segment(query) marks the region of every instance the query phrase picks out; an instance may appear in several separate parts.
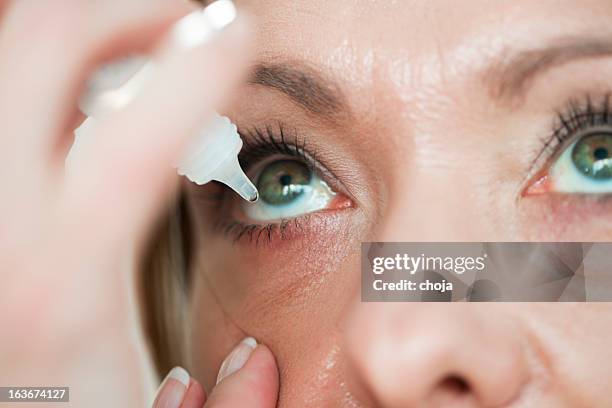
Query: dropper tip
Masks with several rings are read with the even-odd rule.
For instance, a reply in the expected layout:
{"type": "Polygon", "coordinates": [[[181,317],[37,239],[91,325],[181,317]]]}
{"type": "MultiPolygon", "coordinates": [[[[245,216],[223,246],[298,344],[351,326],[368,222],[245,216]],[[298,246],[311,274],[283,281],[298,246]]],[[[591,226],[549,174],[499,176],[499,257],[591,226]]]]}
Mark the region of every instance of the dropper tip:
{"type": "Polygon", "coordinates": [[[240,168],[236,159],[236,166],[238,166],[238,171],[235,171],[231,176],[227,178],[221,177],[215,179],[225,184],[235,191],[238,195],[246,201],[252,203],[258,202],[259,194],[257,188],[253,184],[240,168]]]}

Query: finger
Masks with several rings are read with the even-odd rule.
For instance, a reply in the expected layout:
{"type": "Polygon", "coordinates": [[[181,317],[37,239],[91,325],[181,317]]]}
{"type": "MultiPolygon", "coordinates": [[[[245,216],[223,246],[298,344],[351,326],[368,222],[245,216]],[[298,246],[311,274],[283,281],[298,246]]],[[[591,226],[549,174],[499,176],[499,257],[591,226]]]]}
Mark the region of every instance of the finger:
{"type": "Polygon", "coordinates": [[[221,370],[225,376],[221,375],[221,380],[213,390],[204,408],[231,408],[247,406],[253,408],[271,408],[276,407],[278,397],[279,383],[278,370],[274,357],[268,348],[264,345],[250,346],[243,341],[228,357],[222,366],[221,370]]]}
{"type": "Polygon", "coordinates": [[[67,185],[69,214],[82,220],[86,231],[88,221],[97,232],[99,239],[117,243],[117,237],[124,236],[130,240],[135,233],[143,232],[145,226],[169,191],[175,178],[176,171],[172,168],[190,140],[200,127],[205,125],[209,114],[222,103],[242,76],[247,58],[245,22],[238,19],[212,41],[189,50],[181,49],[168,54],[156,61],[154,77],[147,83],[151,86],[145,89],[128,106],[99,123],[99,127],[92,136],[92,143],[80,152],[78,172],[67,185]],[[105,204],[110,197],[121,201],[111,206],[105,204]]]}
{"type": "Polygon", "coordinates": [[[70,0],[39,1],[35,0],[19,0],[11,6],[0,30],[0,55],[3,62],[0,66],[0,119],[3,129],[0,139],[0,153],[3,165],[12,174],[27,174],[46,169],[48,153],[54,151],[60,136],[65,135],[76,109],[76,99],[89,74],[97,64],[115,54],[151,46],[168,26],[181,15],[188,12],[187,3],[173,0],[94,1],[70,0]]]}
{"type": "Polygon", "coordinates": [[[168,374],[160,386],[153,404],[153,408],[180,408],[182,405],[188,390],[190,383],[190,377],[186,370],[180,367],[174,367],[168,374]]]}
{"type": "Polygon", "coordinates": [[[206,395],[200,383],[192,378],[189,387],[182,403],[181,408],[202,408],[206,400],[206,395]]]}

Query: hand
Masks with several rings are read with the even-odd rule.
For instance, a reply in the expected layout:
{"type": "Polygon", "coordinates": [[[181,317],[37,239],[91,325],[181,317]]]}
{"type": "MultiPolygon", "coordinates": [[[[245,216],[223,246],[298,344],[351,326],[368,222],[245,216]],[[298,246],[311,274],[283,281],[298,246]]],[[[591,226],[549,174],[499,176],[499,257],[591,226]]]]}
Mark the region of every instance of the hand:
{"type": "Polygon", "coordinates": [[[170,372],[160,387],[153,408],[236,408],[242,407],[259,408],[272,408],[276,406],[278,391],[278,372],[274,358],[268,348],[262,345],[257,345],[254,339],[247,338],[237,345],[224,361],[219,372],[216,386],[208,398],[199,383],[190,377],[184,369],[177,367],[170,372]]]}
{"type": "Polygon", "coordinates": [[[149,399],[143,385],[147,376],[132,293],[133,279],[129,257],[140,245],[155,214],[172,191],[175,178],[171,167],[195,130],[206,122],[204,114],[220,104],[241,76],[246,59],[244,24],[238,19],[211,42],[186,51],[161,41],[170,24],[190,10],[183,1],[169,0],[92,1],[88,0],[0,0],[0,183],[3,193],[0,202],[0,319],[3,331],[0,340],[0,384],[20,386],[70,386],[70,399],[74,406],[103,407],[144,406],[149,399]],[[82,158],[83,166],[69,178],[64,177],[64,160],[78,116],[77,99],[92,68],[107,58],[144,50],[156,52],[158,71],[150,86],[122,111],[103,119],[91,145],[82,158]]]}

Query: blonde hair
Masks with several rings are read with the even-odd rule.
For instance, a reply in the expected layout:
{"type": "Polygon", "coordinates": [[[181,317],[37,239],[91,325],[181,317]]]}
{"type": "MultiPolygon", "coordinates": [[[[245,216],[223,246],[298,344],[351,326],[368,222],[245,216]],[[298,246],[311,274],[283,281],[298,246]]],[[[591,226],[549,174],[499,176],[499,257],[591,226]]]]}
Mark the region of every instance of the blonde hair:
{"type": "Polygon", "coordinates": [[[171,205],[154,230],[148,245],[145,251],[139,276],[141,301],[141,312],[145,337],[148,342],[154,363],[159,375],[164,376],[173,366],[180,365],[188,368],[188,321],[189,264],[191,245],[191,237],[184,198],[181,194],[176,202],[171,205]]]}
{"type": "MultiPolygon", "coordinates": [[[[139,277],[140,284],[141,312],[146,341],[147,339],[153,360],[159,375],[164,375],[177,364],[189,369],[189,365],[188,306],[190,259],[192,239],[187,209],[183,194],[179,194],[177,200],[169,207],[152,234],[143,257],[139,277]]],[[[204,7],[214,0],[190,0],[204,7]]]]}

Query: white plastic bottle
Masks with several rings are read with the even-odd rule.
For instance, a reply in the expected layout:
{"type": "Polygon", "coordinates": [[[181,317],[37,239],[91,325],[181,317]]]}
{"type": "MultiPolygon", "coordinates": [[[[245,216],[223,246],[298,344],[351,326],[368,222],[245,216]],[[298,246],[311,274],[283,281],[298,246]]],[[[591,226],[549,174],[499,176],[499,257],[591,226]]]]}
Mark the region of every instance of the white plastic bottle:
{"type": "MultiPolygon", "coordinates": [[[[258,193],[256,188],[241,169],[238,160],[238,154],[242,148],[243,144],[236,127],[230,120],[215,113],[207,126],[199,132],[194,144],[190,148],[185,158],[176,166],[178,173],[200,186],[214,180],[227,185],[247,201],[254,202],[258,200],[258,193]]],[[[120,109],[129,103],[137,92],[147,83],[154,69],[154,63],[144,58],[133,58],[124,60],[106,67],[99,71],[93,81],[94,85],[81,100],[80,108],[88,117],[81,127],[76,130],[75,142],[67,159],[67,169],[73,164],[74,156],[78,154],[79,146],[86,143],[92,127],[96,126],[96,119],[110,112],[120,109]]],[[[178,22],[175,26],[172,34],[176,40],[188,46],[204,39],[211,33],[232,21],[235,16],[235,9],[231,0],[220,0],[205,8],[189,15],[178,22]]]]}

